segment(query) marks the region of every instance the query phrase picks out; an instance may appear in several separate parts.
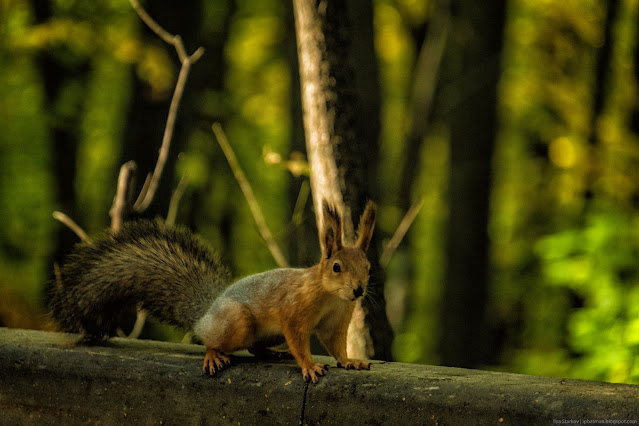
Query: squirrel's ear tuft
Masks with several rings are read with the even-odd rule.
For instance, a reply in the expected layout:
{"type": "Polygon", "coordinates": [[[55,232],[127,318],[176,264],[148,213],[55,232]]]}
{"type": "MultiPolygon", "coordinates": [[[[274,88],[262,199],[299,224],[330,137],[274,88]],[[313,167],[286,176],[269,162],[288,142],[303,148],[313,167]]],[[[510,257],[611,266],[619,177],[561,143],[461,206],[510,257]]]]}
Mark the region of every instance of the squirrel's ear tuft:
{"type": "Polygon", "coordinates": [[[358,227],[358,238],[355,246],[366,252],[370,244],[371,239],[374,228],[377,208],[376,204],[373,201],[369,200],[366,205],[364,212],[361,217],[358,227]]]}
{"type": "Polygon", "coordinates": [[[334,205],[330,205],[326,200],[323,200],[323,220],[322,243],[323,257],[327,259],[331,257],[334,253],[342,248],[342,236],[341,219],[334,205]]]}

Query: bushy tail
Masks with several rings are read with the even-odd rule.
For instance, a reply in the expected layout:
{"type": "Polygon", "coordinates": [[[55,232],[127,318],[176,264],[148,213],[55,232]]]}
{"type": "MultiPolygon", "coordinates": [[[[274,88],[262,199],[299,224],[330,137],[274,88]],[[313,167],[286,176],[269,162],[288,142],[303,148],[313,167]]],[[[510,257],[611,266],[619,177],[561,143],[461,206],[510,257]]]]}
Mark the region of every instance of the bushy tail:
{"type": "Polygon", "coordinates": [[[82,333],[92,337],[112,336],[117,328],[116,321],[119,313],[126,308],[141,307],[154,317],[174,325],[189,329],[202,316],[213,301],[229,284],[229,273],[216,254],[204,243],[185,228],[168,226],[149,221],[128,222],[116,235],[107,235],[92,244],[82,243],[77,245],[60,269],[58,280],[53,287],[50,302],[51,313],[54,319],[64,331],[82,333]]]}

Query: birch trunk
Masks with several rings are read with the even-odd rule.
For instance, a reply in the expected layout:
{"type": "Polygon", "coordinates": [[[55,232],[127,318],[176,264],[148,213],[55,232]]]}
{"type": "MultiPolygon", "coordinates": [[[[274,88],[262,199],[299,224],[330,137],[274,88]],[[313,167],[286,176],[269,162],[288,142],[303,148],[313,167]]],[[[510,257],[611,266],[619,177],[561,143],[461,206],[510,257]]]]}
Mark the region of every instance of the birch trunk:
{"type": "MultiPolygon", "coordinates": [[[[356,138],[356,108],[357,97],[354,82],[354,72],[348,60],[350,42],[352,35],[348,22],[348,2],[339,2],[308,0],[293,0],[300,76],[302,105],[308,161],[311,167],[311,186],[315,211],[320,213],[323,198],[334,204],[343,214],[344,242],[352,244],[355,238],[354,224],[358,219],[368,196],[364,162],[376,156],[366,152],[356,138]]],[[[390,359],[390,343],[392,336],[384,308],[382,286],[380,291],[371,292],[382,298],[372,303],[358,302],[350,325],[347,344],[348,357],[390,359]],[[383,307],[375,312],[371,306],[383,307]]],[[[381,268],[374,268],[372,283],[383,283],[381,268]]],[[[321,229],[321,215],[317,214],[318,229],[321,229]]],[[[372,249],[369,257],[376,256],[376,250],[372,249]]],[[[378,265],[377,259],[372,259],[373,265],[378,265]]],[[[377,121],[377,116],[368,118],[377,121]]]]}

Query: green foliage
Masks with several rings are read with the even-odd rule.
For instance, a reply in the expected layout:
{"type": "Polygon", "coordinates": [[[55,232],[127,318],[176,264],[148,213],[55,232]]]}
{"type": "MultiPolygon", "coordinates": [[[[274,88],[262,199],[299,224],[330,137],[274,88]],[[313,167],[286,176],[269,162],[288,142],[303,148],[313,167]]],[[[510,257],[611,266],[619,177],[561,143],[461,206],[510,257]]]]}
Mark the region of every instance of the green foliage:
{"type": "Polygon", "coordinates": [[[567,322],[566,350],[573,359],[568,372],[575,377],[587,376],[600,380],[619,382],[638,381],[637,361],[639,312],[637,305],[639,294],[637,267],[639,263],[639,231],[637,218],[625,217],[612,213],[596,213],[588,217],[587,223],[582,228],[565,230],[539,240],[536,250],[541,260],[541,268],[546,285],[559,287],[578,299],[583,306],[575,306],[567,322]]]}
{"type": "Polygon", "coordinates": [[[595,80],[595,64],[603,42],[605,2],[566,2],[548,7],[539,2],[519,1],[512,4],[505,55],[505,74],[502,81],[503,135],[495,164],[496,179],[491,230],[495,275],[495,287],[491,307],[497,320],[511,330],[502,358],[503,364],[522,372],[546,375],[561,375],[611,381],[637,382],[636,341],[636,310],[632,305],[637,289],[637,258],[636,207],[633,200],[639,189],[637,175],[637,139],[630,128],[629,114],[636,105],[634,93],[636,83],[631,76],[633,52],[636,48],[636,4],[622,1],[613,33],[611,60],[605,82],[595,80]],[[595,88],[603,83],[603,110],[594,111],[595,88]]]}

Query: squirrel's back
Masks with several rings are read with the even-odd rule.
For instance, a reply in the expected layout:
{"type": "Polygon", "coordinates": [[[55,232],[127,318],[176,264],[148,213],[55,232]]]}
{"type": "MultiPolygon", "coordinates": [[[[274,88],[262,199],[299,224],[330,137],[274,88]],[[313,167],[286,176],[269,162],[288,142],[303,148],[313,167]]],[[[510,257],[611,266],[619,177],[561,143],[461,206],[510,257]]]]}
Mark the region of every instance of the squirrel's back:
{"type": "Polygon", "coordinates": [[[134,221],[125,224],[118,233],[107,235],[95,242],[78,244],[62,266],[52,290],[50,304],[53,317],[64,331],[84,333],[95,338],[113,334],[118,325],[115,321],[121,310],[132,307],[141,307],[154,317],[174,325],[189,329],[203,315],[214,300],[229,284],[229,273],[216,254],[198,238],[184,227],[172,227],[150,221],[134,221]]]}

